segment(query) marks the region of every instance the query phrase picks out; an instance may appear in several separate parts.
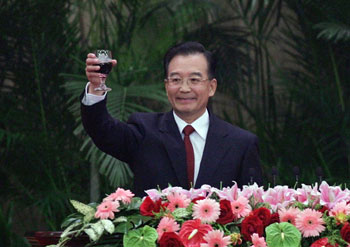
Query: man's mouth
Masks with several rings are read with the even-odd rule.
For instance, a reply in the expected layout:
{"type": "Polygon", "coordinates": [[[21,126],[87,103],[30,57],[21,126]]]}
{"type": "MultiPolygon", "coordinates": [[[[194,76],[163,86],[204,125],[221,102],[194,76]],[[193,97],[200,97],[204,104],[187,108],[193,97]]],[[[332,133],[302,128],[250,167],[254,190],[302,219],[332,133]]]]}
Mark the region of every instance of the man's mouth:
{"type": "Polygon", "coordinates": [[[177,100],[181,102],[189,102],[194,101],[197,99],[193,97],[177,97],[177,100]]]}

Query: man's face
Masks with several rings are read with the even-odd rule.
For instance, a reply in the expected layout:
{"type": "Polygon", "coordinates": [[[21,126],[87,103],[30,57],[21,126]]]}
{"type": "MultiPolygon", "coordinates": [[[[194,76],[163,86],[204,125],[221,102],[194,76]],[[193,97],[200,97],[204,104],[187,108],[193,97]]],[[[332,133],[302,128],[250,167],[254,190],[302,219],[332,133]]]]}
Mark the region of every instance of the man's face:
{"type": "Polygon", "coordinates": [[[197,53],[199,54],[185,55],[187,56],[179,55],[175,56],[170,62],[168,68],[168,78],[180,78],[184,81],[176,86],[168,81],[165,82],[165,86],[169,102],[170,102],[176,114],[182,119],[188,123],[191,123],[198,118],[205,112],[209,97],[212,97],[215,93],[217,85],[216,79],[208,80],[208,62],[203,54],[197,53]],[[201,82],[195,85],[190,85],[188,78],[193,78],[202,80],[201,82]]]}

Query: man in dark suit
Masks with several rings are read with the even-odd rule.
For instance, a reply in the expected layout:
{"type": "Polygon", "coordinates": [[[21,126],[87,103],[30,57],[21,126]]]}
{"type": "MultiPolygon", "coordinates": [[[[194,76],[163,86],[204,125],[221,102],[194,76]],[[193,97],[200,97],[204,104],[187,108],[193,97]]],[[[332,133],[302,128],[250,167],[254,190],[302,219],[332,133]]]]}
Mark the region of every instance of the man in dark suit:
{"type": "MultiPolygon", "coordinates": [[[[106,93],[94,90],[100,83],[99,74],[95,72],[99,70],[98,61],[94,54],[89,54],[86,63],[86,74],[89,81],[82,99],[81,109],[83,125],[97,146],[103,151],[129,164],[134,173],[134,191],[136,195],[143,196],[145,190],[159,187],[164,188],[169,185],[187,188],[191,186],[197,188],[204,184],[210,185],[218,188],[233,185],[235,180],[240,187],[253,181],[262,184],[262,173],[259,158],[257,137],[251,133],[230,124],[220,119],[207,109],[207,104],[210,97],[214,96],[217,86],[217,81],[214,76],[215,72],[215,62],[212,54],[199,43],[195,42],[185,42],[170,48],[164,57],[165,87],[169,101],[172,106],[172,111],[165,113],[135,113],[131,115],[127,123],[112,118],[106,108],[106,93]]],[[[118,63],[113,59],[113,66],[118,63]]]]}

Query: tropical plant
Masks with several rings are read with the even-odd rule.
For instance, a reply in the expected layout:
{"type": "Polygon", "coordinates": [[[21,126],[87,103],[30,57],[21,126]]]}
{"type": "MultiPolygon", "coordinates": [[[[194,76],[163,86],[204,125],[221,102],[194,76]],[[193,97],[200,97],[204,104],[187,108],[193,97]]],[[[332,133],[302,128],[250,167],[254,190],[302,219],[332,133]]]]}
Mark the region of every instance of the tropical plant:
{"type": "Polygon", "coordinates": [[[13,212],[14,212],[13,208],[13,204],[8,205],[8,210],[5,211],[4,212],[0,206],[0,244],[1,246],[22,247],[29,246],[29,244],[20,236],[15,233],[12,228],[13,226],[13,212]]]}
{"type": "MultiPolygon", "coordinates": [[[[0,42],[1,48],[0,63],[2,67],[0,75],[1,104],[0,115],[1,156],[0,161],[0,170],[1,182],[6,188],[1,187],[2,205],[12,200],[17,212],[14,219],[27,208],[32,207],[39,210],[32,210],[44,218],[49,228],[54,229],[58,228],[62,218],[68,211],[69,205],[65,199],[84,190],[81,186],[85,169],[80,169],[82,175],[76,176],[78,170],[84,163],[79,152],[78,139],[70,133],[75,125],[71,113],[67,111],[67,97],[61,87],[62,79],[58,73],[62,71],[70,71],[71,61],[67,54],[76,52],[78,42],[77,29],[75,23],[69,23],[70,1],[53,2],[29,1],[2,1],[0,5],[1,33],[0,42]],[[74,181],[68,181],[71,176],[75,177],[74,181]]],[[[25,231],[28,226],[33,230],[41,223],[29,222],[20,224],[21,231],[25,231]]]]}
{"type": "MultiPolygon", "coordinates": [[[[345,43],[339,42],[335,44],[329,41],[325,41],[318,38],[323,33],[314,28],[319,27],[319,23],[332,21],[332,17],[337,19],[340,24],[344,16],[335,14],[340,10],[340,5],[336,7],[319,1],[319,5],[314,1],[308,1],[301,3],[290,1],[287,6],[291,13],[282,17],[284,26],[282,37],[283,50],[287,56],[286,63],[278,67],[280,73],[279,80],[276,84],[281,88],[281,104],[284,103],[282,110],[284,116],[280,125],[281,129],[276,132],[281,134],[278,138],[277,149],[280,157],[284,159],[282,170],[292,169],[290,164],[302,166],[303,179],[309,182],[317,181],[315,171],[319,165],[324,172],[324,176],[328,181],[337,183],[346,182],[346,178],[350,171],[350,166],[348,153],[349,147],[349,102],[348,98],[350,86],[349,81],[349,72],[346,67],[349,62],[349,57],[345,51],[350,49],[345,43]]],[[[343,4],[342,8],[350,9],[348,4],[343,4]]],[[[344,41],[347,36],[343,35],[344,41]]]]}
{"type": "MultiPolygon", "coordinates": [[[[315,29],[319,31],[317,38],[322,38],[328,41],[336,42],[346,42],[350,40],[350,24],[348,16],[350,5],[349,1],[343,0],[339,0],[332,3],[318,0],[316,1],[308,1],[307,6],[317,11],[318,16],[317,17],[318,20],[314,26],[315,29]]],[[[314,12],[314,16],[316,16],[314,12]]]]}
{"type": "MultiPolygon", "coordinates": [[[[229,121],[257,133],[260,139],[261,157],[267,177],[271,181],[270,167],[276,166],[280,174],[292,174],[293,167],[298,166],[301,171],[298,175],[301,181],[308,183],[318,181],[321,176],[332,182],[346,182],[346,176],[350,171],[348,150],[349,146],[349,103],[346,96],[349,92],[348,69],[349,60],[347,40],[348,30],[348,19],[344,18],[349,11],[348,3],[341,1],[335,6],[321,1],[305,1],[301,2],[272,0],[268,1],[220,1],[225,8],[221,9],[219,18],[193,33],[189,37],[200,37],[211,49],[215,50],[219,58],[219,82],[223,82],[219,89],[224,95],[212,104],[216,110],[223,110],[223,115],[229,121]],[[319,31],[321,22],[337,23],[344,28],[331,31],[329,28],[319,31]],[[319,37],[324,37],[325,31],[332,41],[322,41],[319,37]],[[323,169],[323,174],[314,171],[323,169]],[[209,37],[209,33],[215,33],[209,37]]],[[[278,183],[291,185],[295,183],[295,176],[279,176],[278,183]]]]}
{"type": "MultiPolygon", "coordinates": [[[[327,1],[237,0],[155,0],[81,1],[5,0],[0,3],[0,44],[2,51],[0,58],[1,69],[0,74],[0,180],[5,186],[1,188],[1,194],[5,201],[14,200],[27,202],[18,204],[33,206],[43,215],[50,229],[58,228],[59,223],[70,207],[67,198],[74,194],[80,194],[81,199],[87,199],[86,190],[89,183],[98,187],[93,190],[92,202],[99,199],[99,191],[107,192],[118,186],[130,188],[132,173],[126,165],[98,151],[83,132],[79,115],[79,96],[87,83],[83,71],[86,54],[97,48],[110,48],[118,62],[107,81],[114,90],[108,94],[108,107],[112,115],[124,121],[135,111],[165,111],[168,107],[162,84],[162,56],[169,46],[182,40],[198,40],[219,57],[218,66],[219,91],[211,105],[215,113],[235,124],[256,133],[260,140],[261,156],[268,183],[271,167],[276,166],[281,175],[290,174],[293,166],[300,166],[299,181],[306,183],[315,183],[322,176],[330,182],[346,182],[350,172],[349,73],[349,17],[350,9],[348,0],[327,1]],[[79,148],[91,164],[90,176],[96,176],[99,172],[107,177],[100,181],[88,180],[88,165],[79,148]],[[315,174],[316,168],[322,168],[324,174],[315,174]]],[[[291,185],[295,182],[293,176],[279,176],[278,183],[291,185]]]]}

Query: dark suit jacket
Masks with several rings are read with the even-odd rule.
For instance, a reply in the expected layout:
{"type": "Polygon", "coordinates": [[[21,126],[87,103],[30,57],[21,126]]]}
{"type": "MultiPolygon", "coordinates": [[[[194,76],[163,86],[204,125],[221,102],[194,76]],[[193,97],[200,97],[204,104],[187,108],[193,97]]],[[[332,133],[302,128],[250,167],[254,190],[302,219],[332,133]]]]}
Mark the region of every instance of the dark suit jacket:
{"type": "MultiPolygon", "coordinates": [[[[170,185],[188,188],[186,162],[186,156],[184,144],[171,111],[166,113],[135,113],[131,115],[127,123],[112,118],[108,113],[106,107],[106,100],[90,106],[81,105],[82,121],[85,129],[97,146],[103,151],[129,164],[134,174],[134,187],[133,192],[138,196],[143,196],[145,190],[159,187],[164,189],[170,185]]],[[[258,141],[256,136],[249,132],[234,126],[218,118],[210,112],[210,123],[199,172],[195,188],[199,188],[204,183],[219,188],[233,185],[233,181],[237,182],[239,186],[250,183],[251,178],[251,172],[254,167],[254,181],[261,185],[262,175],[258,152],[258,141]]]]}

